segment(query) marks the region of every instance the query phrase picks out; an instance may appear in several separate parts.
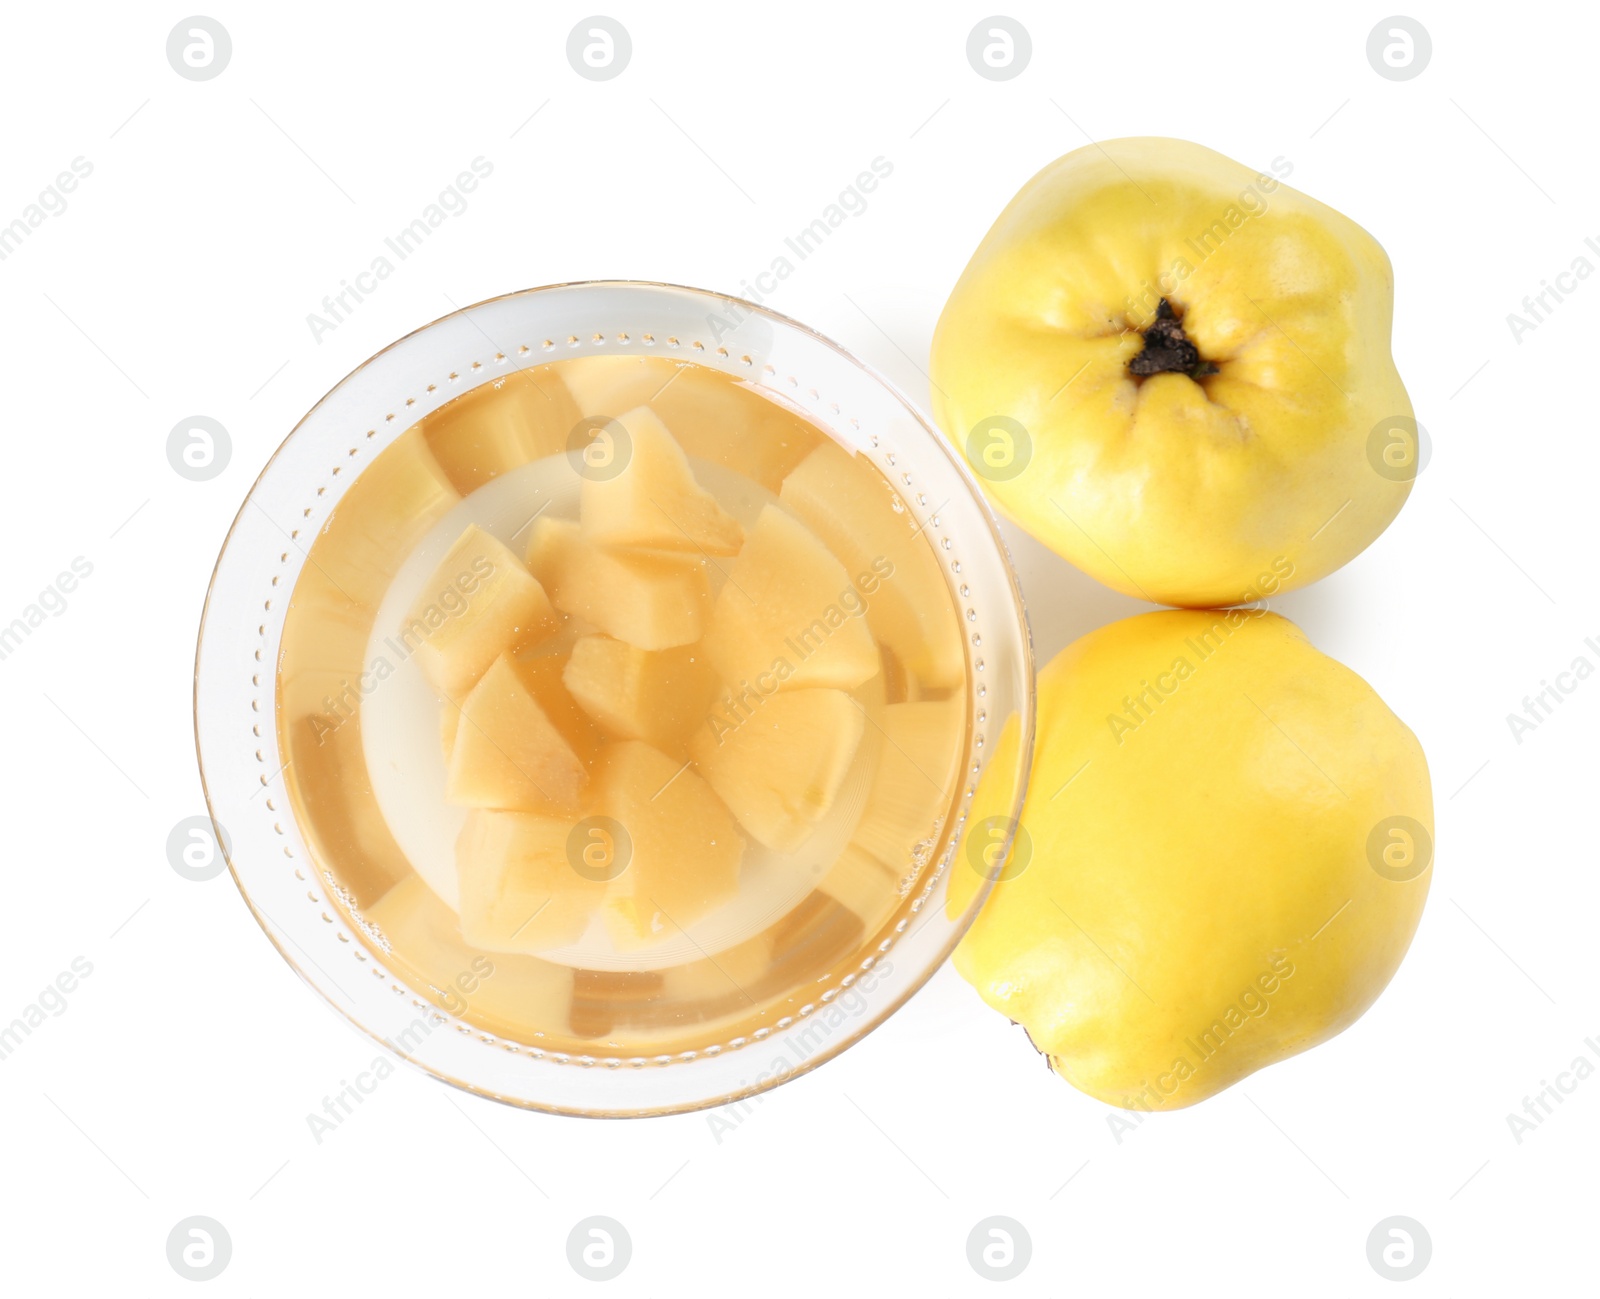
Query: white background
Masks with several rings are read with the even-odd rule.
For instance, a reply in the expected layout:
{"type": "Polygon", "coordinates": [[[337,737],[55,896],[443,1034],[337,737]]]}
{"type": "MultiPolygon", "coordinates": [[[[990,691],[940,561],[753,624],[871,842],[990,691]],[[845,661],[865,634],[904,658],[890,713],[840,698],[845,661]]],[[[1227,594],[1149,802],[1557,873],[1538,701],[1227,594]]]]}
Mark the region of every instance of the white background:
{"type": "MultiPolygon", "coordinates": [[[[4,660],[6,886],[0,933],[0,1022],[8,1022],[80,955],[94,972],[1,1068],[0,1283],[7,1293],[193,1293],[165,1260],[168,1230],[193,1213],[224,1223],[234,1254],[212,1293],[590,1293],[565,1260],[567,1231],[589,1213],[621,1220],[634,1245],[615,1295],[914,1286],[939,1295],[988,1292],[965,1258],[968,1231],[992,1213],[1024,1223],[1034,1254],[1012,1293],[1387,1294],[1365,1254],[1368,1231],[1392,1213],[1423,1222],[1435,1253],[1409,1294],[1489,1295],[1590,1290],[1600,1076],[1587,1081],[1519,1145],[1505,1117],[1600,1037],[1594,950],[1597,678],[1519,745],[1504,718],[1600,636],[1594,577],[1596,279],[1518,344],[1505,317],[1600,236],[1592,140],[1596,16],[1535,6],[1439,5],[1411,11],[1432,33],[1432,65],[1406,83],[1379,78],[1364,51],[1382,7],[1272,5],[1015,5],[1034,42],[1031,66],[1004,84],[977,77],[964,49],[982,6],[615,6],[634,43],[631,66],[606,84],[581,80],[565,60],[566,34],[590,10],[564,5],[218,6],[235,48],[222,76],[193,84],[168,66],[164,43],[183,10],[142,4],[8,7],[0,40],[0,225],[82,155],[94,172],[0,267],[4,416],[2,624],[80,555],[94,566],[67,606],[4,660]],[[1274,605],[1367,679],[1423,739],[1435,778],[1439,841],[1431,899],[1407,963],[1374,1009],[1339,1039],[1115,1140],[1106,1109],[1050,1075],[1023,1038],[947,968],[889,1024],[833,1063],[765,1097],[720,1141],[704,1115],[607,1124],[498,1108],[403,1068],[319,1145],[305,1116],[372,1062],[375,1047],[320,1004],[260,934],[228,877],[191,884],[169,869],[163,844],[174,822],[203,810],[189,721],[193,638],[215,553],[253,476],[308,406],[376,349],[457,305],[540,282],[642,276],[738,292],[876,156],[894,173],[769,302],[840,341],[922,400],[928,341],[942,301],[994,215],[1039,166],[1091,140],[1136,134],[1183,135],[1260,168],[1288,157],[1292,184],[1344,210],[1379,237],[1397,268],[1396,355],[1435,453],[1398,522],[1357,562],[1274,605]],[[494,165],[469,205],[320,343],[307,317],[478,155],[494,165]],[[166,463],[167,431],[193,413],[220,419],[234,439],[231,465],[213,482],[185,482],[166,463]]],[[[1014,532],[1042,658],[1085,630],[1143,607],[1098,587],[1014,532]]]]}

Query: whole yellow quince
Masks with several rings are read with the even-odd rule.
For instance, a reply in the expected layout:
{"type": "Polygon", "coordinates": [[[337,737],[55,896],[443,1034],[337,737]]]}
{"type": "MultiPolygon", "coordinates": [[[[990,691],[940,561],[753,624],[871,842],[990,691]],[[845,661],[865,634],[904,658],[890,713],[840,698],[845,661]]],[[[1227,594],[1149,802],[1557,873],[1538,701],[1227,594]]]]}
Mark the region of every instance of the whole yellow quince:
{"type": "MultiPolygon", "coordinates": [[[[1433,849],[1432,802],[1428,767],[1418,740],[1360,677],[1315,649],[1292,622],[1260,609],[1152,612],[1103,627],[1066,648],[1039,674],[1036,748],[1028,793],[1009,856],[1002,861],[1004,792],[980,786],[952,875],[949,907],[959,913],[987,876],[997,883],[954,957],[957,968],[992,1006],[1022,1025],[1057,1074],[1111,1106],[1154,1111],[1192,1105],[1272,1063],[1316,1045],[1351,1025],[1385,988],[1411,942],[1429,887],[1433,849]]],[[[1002,735],[993,770],[1006,770],[1018,738],[1014,727],[1002,735]]]]}
{"type": "Polygon", "coordinates": [[[935,415],[1005,512],[1080,568],[1117,590],[1159,603],[1196,607],[1245,603],[1316,580],[1345,564],[1374,540],[1400,511],[1419,466],[1420,435],[1390,351],[1393,280],[1386,253],[1366,231],[1334,209],[1208,149],[1180,140],[1136,137],[1086,147],[1052,162],[1015,196],[979,246],[944,307],[933,341],[930,371],[935,415]]]}

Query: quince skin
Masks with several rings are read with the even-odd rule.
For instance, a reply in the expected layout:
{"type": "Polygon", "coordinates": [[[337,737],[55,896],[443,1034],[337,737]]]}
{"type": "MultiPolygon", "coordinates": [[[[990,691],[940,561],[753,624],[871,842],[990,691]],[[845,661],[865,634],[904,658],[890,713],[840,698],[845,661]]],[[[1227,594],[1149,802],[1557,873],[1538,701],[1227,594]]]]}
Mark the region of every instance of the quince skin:
{"type": "Polygon", "coordinates": [[[932,344],[934,414],[1005,512],[1077,566],[1118,591],[1159,603],[1196,607],[1246,603],[1320,579],[1358,555],[1394,519],[1408,495],[1420,454],[1412,408],[1390,354],[1393,276],[1383,248],[1351,219],[1303,194],[1199,145],[1171,139],[1139,138],[1098,143],[1057,159],[1022,188],[983,239],[946,304],[932,344]]]}
{"type": "MultiPolygon", "coordinates": [[[[1110,1105],[1142,1110],[1173,1109],[1199,1102],[1269,1064],[1321,1043],[1354,1023],[1386,986],[1410,944],[1432,879],[1432,797],[1426,758],[1414,735],[1359,676],[1316,650],[1292,622],[1259,609],[1154,612],[1107,625],[1067,647],[1039,676],[1037,742],[1028,793],[1009,857],[997,864],[995,819],[1009,793],[980,786],[950,887],[950,914],[960,914],[987,877],[995,887],[955,954],[955,966],[989,1004],[1023,1026],[1057,1074],[1110,1105]]],[[[1015,759],[1015,725],[1003,732],[990,770],[1005,771],[1015,759]]]]}

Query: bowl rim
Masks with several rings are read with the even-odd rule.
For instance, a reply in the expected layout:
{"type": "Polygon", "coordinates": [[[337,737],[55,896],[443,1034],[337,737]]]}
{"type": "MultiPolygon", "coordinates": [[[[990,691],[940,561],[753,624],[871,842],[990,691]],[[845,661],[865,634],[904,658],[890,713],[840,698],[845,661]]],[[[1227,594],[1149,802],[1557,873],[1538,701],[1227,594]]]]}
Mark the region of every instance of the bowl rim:
{"type": "Polygon", "coordinates": [[[197,767],[208,818],[235,888],[271,945],[295,973],[317,993],[317,999],[362,1034],[421,1073],[467,1093],[524,1110],[575,1118],[649,1118],[709,1110],[756,1096],[809,1073],[882,1027],[943,968],[977,917],[995,884],[996,875],[984,876],[946,940],[925,968],[910,975],[903,990],[878,1008],[863,1028],[845,1034],[782,1073],[704,1100],[633,1109],[578,1108],[506,1095],[420,1062],[331,998],[288,950],[255,903],[234,862],[231,847],[221,831],[205,766],[200,723],[200,662],[220,567],[258,488],[304,425],[348,382],[398,346],[444,322],[500,301],[564,289],[661,289],[720,300],[749,314],[769,318],[812,338],[889,392],[935,444],[972,496],[1005,573],[1020,632],[1021,685],[1015,795],[1002,857],[1011,850],[1031,781],[1036,732],[1037,664],[1027,602],[993,503],[939,425],[893,381],[832,338],[798,320],[761,303],[716,290],[666,281],[624,278],[599,278],[552,282],[509,291],[457,307],[406,332],[374,352],[338,379],[293,425],[251,481],[221,543],[207,585],[196,634],[191,710],[197,767]]]}

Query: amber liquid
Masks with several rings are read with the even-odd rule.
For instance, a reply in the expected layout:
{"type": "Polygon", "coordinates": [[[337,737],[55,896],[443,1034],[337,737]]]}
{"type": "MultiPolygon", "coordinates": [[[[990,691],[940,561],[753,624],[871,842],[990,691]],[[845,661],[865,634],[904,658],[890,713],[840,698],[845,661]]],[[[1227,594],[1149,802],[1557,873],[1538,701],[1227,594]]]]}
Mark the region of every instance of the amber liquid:
{"type": "MultiPolygon", "coordinates": [[[[443,1010],[506,1041],[569,1056],[654,1057],[699,1052],[783,1026],[848,978],[868,978],[947,852],[968,738],[965,643],[939,558],[923,526],[934,502],[909,504],[872,463],[845,450],[799,412],[714,369],[655,355],[575,358],[531,368],[471,390],[408,430],[359,474],[316,539],[290,601],[278,670],[277,724],[291,804],[323,878],[380,964],[443,1010]],[[653,900],[671,887],[671,908],[634,905],[631,930],[609,915],[528,950],[543,921],[505,940],[468,942],[460,915],[463,827],[474,813],[450,802],[451,743],[462,704],[426,676],[406,621],[441,557],[472,526],[524,557],[537,534],[581,518],[584,436],[641,405],[653,411],[686,455],[695,480],[744,531],[795,535],[760,523],[774,509],[834,555],[852,588],[842,625],[860,623],[877,655],[871,674],[845,691],[863,720],[823,808],[799,843],[764,846],[765,811],[741,792],[748,770],[706,759],[720,740],[659,741],[661,750],[737,829],[743,849],[731,887],[723,870],[714,895],[696,896],[697,846],[671,825],[650,845],[653,900]]],[[[618,742],[609,705],[592,699],[593,717],[563,689],[578,641],[612,630],[607,587],[586,603],[573,591],[515,651],[551,717],[564,716],[582,763],[579,815],[601,808],[618,742]]],[[[716,679],[703,728],[756,735],[785,682],[716,679]]],[[[679,554],[674,561],[703,565],[709,637],[727,583],[755,585],[735,554],[679,554]]],[[[550,887],[570,913],[584,885],[556,879],[550,887]]],[[[770,749],[774,771],[802,761],[792,745],[770,749]]],[[[636,711],[686,707],[675,697],[632,702],[636,711]]],[[[678,650],[704,672],[702,644],[678,650]]]]}

